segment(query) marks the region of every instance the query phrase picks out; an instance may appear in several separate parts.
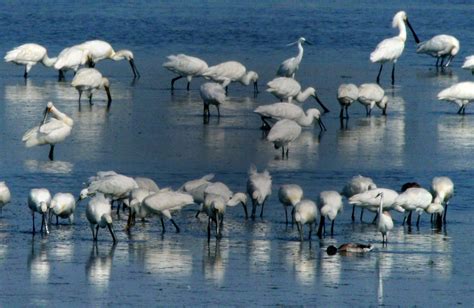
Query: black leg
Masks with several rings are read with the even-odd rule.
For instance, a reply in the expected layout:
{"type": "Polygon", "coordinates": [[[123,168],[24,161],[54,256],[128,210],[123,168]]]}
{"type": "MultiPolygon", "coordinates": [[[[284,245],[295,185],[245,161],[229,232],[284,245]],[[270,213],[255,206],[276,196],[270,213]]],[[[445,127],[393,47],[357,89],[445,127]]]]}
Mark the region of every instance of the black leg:
{"type": "Polygon", "coordinates": [[[446,202],[444,211],[443,216],[443,223],[446,223],[446,218],[448,206],[448,202],[447,204],[446,202]]]}
{"type": "Polygon", "coordinates": [[[35,233],[35,215],[33,210],[32,212],[32,217],[33,227],[32,232],[34,236],[35,233]]]}
{"type": "Polygon", "coordinates": [[[394,85],[395,79],[395,62],[393,63],[392,72],[392,77],[391,75],[392,79],[392,85],[394,85]]]}
{"type": "Polygon", "coordinates": [[[332,220],[331,227],[331,237],[333,235],[334,229],[334,221],[336,220],[332,220]]]}
{"type": "Polygon", "coordinates": [[[179,76],[177,77],[172,79],[171,82],[171,91],[175,90],[174,89],[174,82],[177,80],[181,79],[183,76],[179,76]]]}
{"type": "Polygon", "coordinates": [[[264,205],[266,200],[266,199],[262,202],[261,209],[260,218],[264,217],[263,216],[264,205]]]}
{"type": "Polygon", "coordinates": [[[160,217],[162,228],[162,233],[165,233],[166,232],[163,218],[161,215],[160,217]]]}
{"type": "Polygon", "coordinates": [[[50,149],[49,154],[48,156],[51,161],[55,160],[54,159],[54,145],[50,145],[50,149]]]}
{"type": "Polygon", "coordinates": [[[175,227],[176,231],[176,233],[180,233],[180,229],[173,219],[171,218],[170,220],[175,227]]]}
{"type": "Polygon", "coordinates": [[[190,83],[188,80],[187,85],[187,87],[186,88],[188,92],[190,89],[190,83]]]}
{"type": "Polygon", "coordinates": [[[352,213],[351,217],[353,222],[354,220],[355,222],[355,205],[353,205],[352,213]]]}
{"type": "Polygon", "coordinates": [[[210,242],[211,224],[211,219],[209,215],[208,220],[207,233],[208,239],[208,243],[210,242]]]}
{"type": "Polygon", "coordinates": [[[380,82],[380,76],[383,68],[383,64],[381,64],[380,67],[376,80],[377,84],[381,83],[380,82]]]}

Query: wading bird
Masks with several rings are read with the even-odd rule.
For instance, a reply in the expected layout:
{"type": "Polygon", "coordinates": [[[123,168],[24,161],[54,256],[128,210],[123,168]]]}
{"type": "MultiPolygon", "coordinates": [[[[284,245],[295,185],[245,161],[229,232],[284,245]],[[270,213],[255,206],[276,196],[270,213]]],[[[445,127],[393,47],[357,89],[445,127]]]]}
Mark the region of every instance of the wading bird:
{"type": "Polygon", "coordinates": [[[59,71],[58,79],[63,81],[64,77],[65,72],[69,70],[73,70],[75,75],[80,67],[84,65],[90,61],[91,58],[90,51],[74,47],[69,47],[62,50],[59,54],[55,63],[54,64],[54,68],[59,71]]]}
{"type": "Polygon", "coordinates": [[[111,213],[111,205],[108,199],[102,194],[98,193],[92,198],[90,200],[86,208],[86,218],[88,219],[92,233],[94,242],[98,240],[97,239],[99,228],[103,228],[107,227],[112,237],[114,243],[116,243],[116,238],[115,233],[113,227],[111,213]]]}
{"type": "Polygon", "coordinates": [[[53,214],[56,216],[56,225],[58,225],[58,218],[67,219],[69,220],[70,224],[74,224],[74,214],[76,206],[76,201],[74,197],[71,193],[56,193],[53,197],[51,201],[50,210],[50,221],[53,214]]]}
{"type": "Polygon", "coordinates": [[[313,225],[315,224],[318,213],[317,206],[313,201],[305,199],[296,204],[295,209],[295,220],[298,227],[299,232],[300,236],[300,241],[303,242],[304,238],[303,234],[304,232],[303,227],[305,224],[309,225],[309,241],[311,241],[311,237],[313,229],[313,225]]]}
{"type": "Polygon", "coordinates": [[[259,204],[261,206],[261,210],[260,217],[263,217],[264,204],[267,199],[271,194],[272,179],[271,178],[270,173],[266,170],[258,174],[257,168],[252,164],[248,172],[249,175],[247,183],[247,192],[252,200],[252,212],[251,217],[255,219],[256,208],[259,204]]]}
{"type": "Polygon", "coordinates": [[[359,98],[359,90],[357,86],[353,84],[341,84],[338,89],[337,99],[341,107],[341,109],[339,117],[342,119],[344,118],[344,108],[346,114],[345,118],[349,118],[348,111],[349,106],[356,100],[359,98]]]}
{"type": "Polygon", "coordinates": [[[446,222],[446,215],[448,207],[449,201],[454,193],[454,184],[449,177],[442,176],[440,177],[434,177],[432,181],[431,190],[434,198],[432,202],[444,205],[443,213],[443,221],[446,222]]]}
{"type": "Polygon", "coordinates": [[[411,187],[406,190],[400,194],[395,201],[394,205],[404,208],[407,213],[408,211],[408,218],[406,214],[403,223],[404,226],[406,220],[408,225],[411,225],[411,220],[412,212],[416,211],[418,214],[416,226],[419,227],[420,217],[422,212],[426,210],[428,206],[432,203],[433,197],[429,191],[423,188],[419,187],[411,187]]]}
{"type": "Polygon", "coordinates": [[[270,130],[267,137],[267,140],[273,143],[275,149],[282,148],[282,158],[286,156],[288,159],[289,147],[290,143],[297,139],[300,136],[302,128],[293,120],[284,119],[277,122],[270,130]]]}
{"type": "Polygon", "coordinates": [[[212,82],[208,82],[201,85],[200,90],[200,95],[203,101],[203,117],[209,117],[210,115],[209,105],[215,105],[218,113],[218,117],[220,117],[220,110],[219,106],[226,103],[226,95],[223,86],[217,83],[212,82]]]}
{"type": "Polygon", "coordinates": [[[393,221],[389,212],[387,211],[383,211],[384,192],[380,192],[376,197],[381,199],[380,200],[378,214],[377,231],[381,233],[382,235],[382,244],[387,244],[388,242],[388,233],[392,230],[394,226],[393,221]]]}
{"type": "Polygon", "coordinates": [[[303,192],[302,188],[298,185],[294,184],[285,184],[280,187],[278,194],[279,200],[282,204],[284,208],[285,212],[285,217],[286,225],[288,225],[287,207],[292,207],[291,215],[292,219],[292,224],[294,220],[294,209],[295,205],[301,201],[303,197],[303,192]]]}
{"type": "Polygon", "coordinates": [[[257,73],[253,71],[247,71],[245,66],[238,62],[234,61],[227,61],[214,66],[209,67],[202,75],[204,77],[212,80],[216,82],[221,83],[222,87],[225,88],[225,92],[227,95],[227,89],[228,85],[232,82],[239,82],[247,87],[252,81],[254,88],[254,93],[258,93],[258,84],[257,82],[259,77],[257,73]]]}
{"type": "Polygon", "coordinates": [[[79,94],[79,99],[78,101],[80,106],[82,93],[85,92],[89,98],[89,102],[92,106],[92,97],[94,92],[103,87],[106,92],[107,96],[107,107],[111,107],[110,106],[112,99],[110,92],[110,83],[108,79],[102,76],[102,74],[97,70],[93,68],[81,68],[77,73],[71,83],[72,86],[75,87],[79,94]]]}
{"type": "MultiPolygon", "coordinates": [[[[350,181],[344,186],[341,194],[348,199],[353,196],[362,193],[372,189],[378,188],[371,178],[358,175],[353,177],[352,177],[350,181]]],[[[355,219],[355,203],[352,210],[352,215],[351,217],[353,222],[355,219]]],[[[363,207],[361,210],[360,220],[362,221],[363,213],[363,207]]]]}
{"type": "Polygon", "coordinates": [[[386,116],[386,111],[388,103],[388,98],[385,94],[384,90],[377,84],[373,83],[366,83],[368,84],[363,84],[359,86],[359,95],[358,100],[361,104],[365,106],[366,110],[366,116],[370,116],[373,108],[376,104],[382,110],[382,114],[386,116]]]}
{"type": "Polygon", "coordinates": [[[342,196],[336,191],[324,191],[319,194],[317,204],[319,209],[320,217],[320,222],[317,234],[320,239],[323,234],[323,228],[325,230],[325,218],[327,217],[331,222],[331,236],[333,235],[334,229],[334,222],[338,213],[342,212],[343,207],[342,196]]]}
{"type": "Polygon", "coordinates": [[[427,54],[437,59],[435,66],[438,67],[448,67],[454,57],[458,54],[460,47],[459,41],[453,36],[449,35],[441,34],[443,35],[437,35],[426,41],[422,42],[418,44],[416,52],[418,53],[427,54]],[[447,61],[444,65],[444,62],[447,58],[447,61]],[[441,58],[441,63],[438,62],[441,58]]]}
{"type": "Polygon", "coordinates": [[[35,234],[35,212],[38,212],[42,217],[41,229],[40,232],[43,232],[43,228],[45,229],[45,233],[49,234],[47,215],[50,205],[51,199],[51,195],[48,189],[44,188],[35,188],[30,190],[28,198],[28,205],[31,211],[32,215],[32,233],[35,234]]]}
{"type": "Polygon", "coordinates": [[[189,92],[190,83],[193,77],[199,77],[209,68],[206,62],[196,57],[188,56],[184,54],[180,54],[176,55],[168,55],[168,61],[163,64],[163,67],[179,75],[171,80],[171,91],[175,90],[174,89],[174,82],[184,77],[187,79],[187,86],[186,88],[189,92]]]}
{"type": "Polygon", "coordinates": [[[304,37],[300,37],[297,41],[289,44],[286,46],[291,46],[297,44],[298,48],[298,53],[296,57],[292,57],[282,62],[279,67],[276,76],[295,78],[295,74],[298,69],[303,57],[303,44],[305,43],[311,45],[313,45],[311,43],[307,41],[304,37]]]}
{"type": "Polygon", "coordinates": [[[445,89],[439,92],[437,96],[438,100],[443,100],[455,103],[459,106],[458,114],[465,114],[465,109],[468,104],[474,99],[474,82],[468,82],[463,82],[457,83],[448,88],[445,89]]]}
{"type": "Polygon", "coordinates": [[[58,58],[49,58],[47,54],[47,50],[43,46],[33,43],[29,43],[18,46],[11,50],[7,52],[4,58],[5,62],[11,62],[16,64],[25,66],[24,77],[26,79],[32,67],[40,61],[44,66],[49,67],[53,66],[57,59],[58,58]]]}
{"type": "Polygon", "coordinates": [[[4,181],[3,181],[1,182],[0,183],[0,214],[2,211],[4,206],[10,202],[11,200],[11,195],[10,191],[8,187],[4,181]]]}

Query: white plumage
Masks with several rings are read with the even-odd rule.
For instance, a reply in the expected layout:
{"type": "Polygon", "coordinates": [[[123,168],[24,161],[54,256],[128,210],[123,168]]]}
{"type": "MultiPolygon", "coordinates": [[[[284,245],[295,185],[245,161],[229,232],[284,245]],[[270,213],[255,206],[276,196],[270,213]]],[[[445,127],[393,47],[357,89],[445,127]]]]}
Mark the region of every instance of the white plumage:
{"type": "Polygon", "coordinates": [[[214,178],[214,174],[208,174],[198,179],[188,181],[181,186],[178,191],[185,192],[189,194],[193,197],[194,203],[198,204],[202,204],[204,200],[204,192],[206,187],[210,184],[212,179],[214,178]]]}
{"type": "Polygon", "coordinates": [[[388,98],[385,94],[384,90],[377,84],[373,83],[367,83],[359,86],[359,95],[358,100],[361,104],[365,106],[366,110],[366,116],[370,116],[373,108],[376,104],[382,110],[382,114],[386,116],[386,111],[388,103],[388,98]]]}
{"type": "Polygon", "coordinates": [[[303,109],[295,104],[287,103],[273,103],[275,104],[263,105],[258,107],[253,111],[260,115],[265,129],[270,129],[271,127],[267,120],[271,120],[276,121],[280,120],[285,119],[293,120],[301,126],[308,126],[312,125],[315,120],[318,122],[321,130],[326,130],[321,118],[321,113],[318,109],[314,108],[310,108],[305,113],[303,109]]]}
{"type": "Polygon", "coordinates": [[[159,187],[153,179],[145,177],[134,177],[134,179],[138,186],[138,188],[140,188],[155,192],[157,192],[161,189],[159,187]]]}
{"type": "Polygon", "coordinates": [[[277,71],[277,76],[294,78],[295,74],[298,69],[303,57],[303,45],[305,42],[309,44],[304,37],[300,37],[297,42],[291,44],[289,45],[297,44],[298,48],[298,53],[296,57],[292,57],[288,59],[287,59],[281,63],[277,71]]]}
{"type": "Polygon", "coordinates": [[[348,199],[350,204],[363,208],[361,209],[367,209],[373,212],[377,212],[379,205],[379,194],[381,193],[384,195],[383,210],[395,210],[399,212],[405,212],[404,208],[395,204],[399,194],[395,191],[390,189],[384,188],[376,188],[354,195],[348,199]]]}
{"type": "Polygon", "coordinates": [[[275,149],[282,148],[282,157],[286,156],[288,157],[289,148],[289,144],[295,140],[300,136],[302,128],[295,121],[284,119],[279,121],[272,127],[267,136],[267,140],[274,144],[275,149]],[[284,151],[286,147],[286,152],[284,151]]]}
{"type": "Polygon", "coordinates": [[[339,116],[341,119],[344,118],[343,114],[345,108],[346,112],[346,118],[349,118],[348,113],[348,109],[351,104],[356,100],[358,99],[359,95],[359,91],[358,87],[354,84],[341,84],[338,89],[338,92],[337,97],[338,101],[341,106],[340,116],[339,116]]]}
{"type": "Polygon", "coordinates": [[[445,176],[439,177],[434,177],[432,181],[431,187],[431,191],[434,197],[433,202],[435,203],[444,205],[443,212],[444,212],[443,219],[446,223],[446,215],[449,202],[454,193],[454,183],[450,178],[445,176]]]}
{"type": "Polygon", "coordinates": [[[0,214],[2,211],[4,206],[10,202],[11,200],[11,195],[10,191],[8,187],[4,181],[3,181],[1,182],[0,183],[0,214]]]}
{"type": "Polygon", "coordinates": [[[426,41],[422,42],[418,44],[416,52],[421,53],[427,54],[437,59],[436,66],[443,66],[448,67],[453,58],[458,54],[460,47],[459,41],[453,36],[449,35],[441,34],[442,35],[437,35],[426,41]],[[443,63],[447,59],[446,65],[443,63]],[[438,62],[441,58],[441,63],[438,62]]]}
{"type": "Polygon", "coordinates": [[[474,99],[474,82],[466,81],[468,82],[463,82],[457,83],[439,92],[437,96],[438,100],[444,100],[456,103],[460,107],[457,113],[460,114],[465,114],[465,109],[468,104],[474,99]]]}
{"type": "Polygon", "coordinates": [[[469,55],[471,56],[466,57],[462,66],[463,69],[471,70],[471,71],[474,75],[474,55],[469,55]]]}
{"type": "Polygon", "coordinates": [[[48,224],[46,215],[50,206],[51,199],[51,195],[48,189],[44,188],[35,188],[30,190],[28,197],[28,205],[31,211],[32,215],[32,224],[33,228],[32,229],[33,234],[35,234],[35,212],[37,212],[42,216],[41,233],[44,227],[46,234],[49,234],[48,224]]]}
{"type": "Polygon", "coordinates": [[[97,241],[97,239],[99,228],[103,228],[107,227],[112,237],[114,244],[116,240],[115,234],[113,228],[113,223],[111,215],[111,205],[108,199],[102,194],[98,193],[92,198],[90,200],[86,208],[86,217],[89,222],[93,237],[93,241],[97,241]]]}
{"type": "Polygon", "coordinates": [[[199,77],[209,68],[206,62],[196,57],[189,56],[184,54],[180,54],[176,55],[168,55],[168,61],[163,64],[163,67],[179,75],[171,80],[171,91],[175,90],[174,89],[174,85],[175,81],[180,79],[184,77],[187,79],[187,92],[189,89],[190,83],[193,77],[199,77]]]}
{"type": "Polygon", "coordinates": [[[315,224],[318,214],[318,210],[316,205],[313,201],[305,199],[301,201],[295,205],[295,220],[299,228],[300,237],[300,241],[303,242],[303,232],[304,234],[303,225],[308,224],[310,229],[309,234],[309,241],[311,241],[311,237],[313,229],[313,225],[315,224]]]}
{"type": "Polygon", "coordinates": [[[295,184],[285,184],[280,187],[278,194],[279,200],[282,204],[284,208],[285,212],[286,225],[287,223],[288,225],[287,207],[292,207],[292,221],[294,218],[294,208],[296,204],[302,200],[303,196],[303,191],[301,187],[299,185],[295,184]]]}
{"type": "Polygon", "coordinates": [[[111,107],[110,106],[112,99],[110,92],[110,83],[108,79],[102,76],[102,74],[97,70],[93,68],[81,68],[77,73],[71,83],[72,86],[76,88],[79,93],[79,103],[80,105],[82,93],[84,92],[88,95],[90,104],[92,104],[92,97],[94,92],[103,87],[106,92],[108,100],[107,103],[107,107],[111,107]]]}
{"type": "Polygon", "coordinates": [[[55,63],[54,64],[54,68],[59,71],[59,78],[60,80],[64,79],[64,73],[69,70],[73,70],[75,74],[79,70],[80,66],[82,66],[89,62],[90,62],[91,56],[90,52],[87,50],[81,49],[74,46],[73,47],[69,47],[62,50],[59,54],[55,63]]]}
{"type": "Polygon", "coordinates": [[[33,43],[28,43],[16,47],[13,49],[7,52],[4,58],[5,62],[12,62],[18,65],[24,65],[25,67],[24,78],[27,78],[29,72],[33,66],[40,62],[47,67],[51,67],[55,62],[58,58],[49,58],[47,54],[47,50],[43,46],[33,43]]]}
{"type": "Polygon", "coordinates": [[[261,210],[260,217],[263,217],[263,211],[265,202],[271,194],[272,179],[271,178],[270,173],[266,170],[258,174],[257,168],[252,164],[248,172],[249,175],[247,183],[247,192],[252,200],[252,213],[251,217],[255,218],[256,209],[257,205],[261,205],[261,210]]]}
{"type": "MultiPolygon", "coordinates": [[[[371,178],[358,175],[351,178],[342,189],[342,195],[348,199],[353,196],[357,194],[363,193],[371,189],[376,189],[377,187],[371,178]]],[[[353,205],[352,214],[352,221],[356,220],[355,219],[355,205],[353,205]]],[[[361,221],[363,214],[363,208],[361,214],[361,221]]]]}
{"type": "Polygon", "coordinates": [[[51,201],[50,210],[51,210],[50,214],[56,216],[56,224],[58,224],[58,217],[64,219],[68,219],[71,224],[74,222],[74,214],[76,206],[76,201],[74,197],[71,193],[56,193],[53,197],[51,201]]]}
{"type": "Polygon", "coordinates": [[[200,95],[203,101],[203,115],[208,117],[210,116],[209,105],[215,105],[217,109],[218,115],[220,117],[220,105],[226,103],[226,96],[224,87],[220,84],[213,82],[208,82],[201,85],[200,90],[200,95]]]}
{"type": "Polygon", "coordinates": [[[227,61],[214,66],[209,67],[202,75],[206,78],[222,84],[223,87],[226,88],[227,93],[227,86],[232,82],[239,82],[247,87],[252,81],[254,86],[254,93],[258,93],[258,86],[257,82],[259,77],[257,73],[253,71],[247,71],[245,66],[240,63],[236,61],[227,61]]]}
{"type": "Polygon", "coordinates": [[[382,235],[382,244],[387,243],[388,243],[388,233],[392,230],[394,226],[393,221],[391,217],[389,212],[385,211],[383,211],[383,207],[385,192],[381,192],[375,197],[380,198],[379,205],[378,220],[377,225],[377,229],[382,235]]]}
{"type": "Polygon", "coordinates": [[[411,219],[412,211],[416,211],[418,214],[417,222],[417,226],[419,226],[420,217],[422,212],[432,203],[433,198],[430,192],[424,188],[416,187],[411,187],[406,190],[398,196],[394,203],[394,206],[399,206],[405,209],[405,211],[409,213],[408,216],[408,224],[411,225],[411,219]]]}
{"type": "Polygon", "coordinates": [[[322,191],[319,195],[317,202],[320,214],[320,222],[317,234],[321,239],[323,231],[323,227],[325,230],[325,218],[327,217],[331,222],[331,235],[333,235],[334,229],[334,222],[338,214],[338,213],[342,212],[343,208],[342,196],[336,191],[322,191]]]}
{"type": "Polygon", "coordinates": [[[98,193],[104,194],[108,198],[113,201],[116,200],[121,200],[129,197],[129,194],[133,189],[138,188],[138,185],[133,178],[120,174],[115,174],[111,173],[101,177],[97,177],[90,183],[88,187],[83,189],[80,193],[80,198],[81,200],[91,195],[98,193]]]}

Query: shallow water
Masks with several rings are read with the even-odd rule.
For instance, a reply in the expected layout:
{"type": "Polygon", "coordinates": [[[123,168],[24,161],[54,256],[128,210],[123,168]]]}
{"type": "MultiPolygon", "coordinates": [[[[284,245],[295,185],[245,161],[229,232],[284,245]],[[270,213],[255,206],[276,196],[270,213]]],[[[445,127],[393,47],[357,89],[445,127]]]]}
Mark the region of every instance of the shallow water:
{"type": "Polygon", "coordinates": [[[4,306],[84,304],[234,305],[289,304],[312,305],[388,305],[469,304],[472,300],[472,232],[470,200],[474,122],[469,106],[465,116],[456,115],[457,107],[435,100],[438,91],[456,82],[472,79],[471,73],[460,69],[463,58],[474,51],[471,35],[473,6],[464,2],[418,3],[399,1],[384,3],[366,1],[349,4],[342,1],[273,3],[244,1],[207,2],[135,2],[125,5],[120,2],[74,4],[64,0],[53,7],[42,7],[42,3],[16,2],[0,3],[0,25],[4,33],[0,48],[4,52],[27,41],[47,45],[50,55],[56,55],[62,48],[88,39],[101,38],[111,42],[116,49],[131,48],[143,78],[133,81],[128,63],[101,61],[97,67],[111,80],[113,101],[110,112],[105,110],[105,93],[97,93],[94,106],[83,104],[79,111],[76,91],[67,82],[57,82],[56,73],[39,65],[32,69],[30,79],[24,83],[22,67],[0,63],[0,173],[12,191],[13,199],[0,217],[0,301],[4,306]],[[268,168],[273,178],[273,193],[266,206],[264,220],[244,221],[241,208],[228,209],[223,240],[207,244],[205,218],[194,219],[196,206],[189,206],[175,217],[183,232],[175,235],[171,223],[163,236],[157,218],[136,226],[130,235],[123,231],[127,215],[113,218],[119,241],[114,247],[106,230],[100,230],[97,246],[92,241],[82,202],[74,226],[62,224],[45,237],[31,235],[31,217],[26,205],[27,192],[34,187],[47,187],[53,192],[66,191],[78,194],[87,178],[100,170],[112,170],[132,176],[146,176],[155,179],[160,186],[177,188],[184,182],[212,172],[235,191],[245,190],[247,168],[253,163],[260,169],[268,168]],[[368,223],[351,223],[349,206],[337,220],[334,235],[300,245],[296,230],[285,227],[283,210],[276,195],[280,184],[296,183],[303,187],[306,198],[315,199],[322,190],[340,190],[346,181],[357,173],[372,177],[379,186],[397,189],[406,181],[417,181],[427,188],[435,175],[451,176],[457,188],[449,208],[448,223],[441,233],[432,229],[427,215],[423,215],[420,229],[400,227],[402,216],[395,214],[396,226],[390,235],[388,247],[383,247],[375,226],[368,223]],[[381,82],[390,98],[387,118],[375,109],[371,118],[366,118],[364,108],[356,103],[349,110],[351,117],[346,127],[340,127],[336,94],[339,83],[350,82],[358,84],[374,81],[379,67],[370,63],[367,57],[380,40],[397,32],[390,28],[392,14],[404,8],[422,40],[443,32],[459,37],[462,49],[449,70],[436,72],[433,59],[414,53],[414,41],[409,37],[404,55],[398,61],[396,87],[389,86],[390,67],[386,67],[381,82]],[[331,112],[323,117],[328,131],[320,135],[318,128],[306,129],[290,150],[289,160],[280,160],[278,151],[262,138],[259,120],[252,112],[256,106],[277,101],[263,90],[281,61],[296,54],[296,48],[284,46],[301,35],[315,43],[307,47],[297,78],[303,86],[314,86],[331,112]],[[168,54],[181,52],[196,55],[213,64],[234,58],[259,73],[261,93],[255,98],[250,87],[230,85],[230,104],[222,107],[220,120],[212,115],[208,124],[203,124],[199,86],[204,81],[195,79],[188,94],[181,79],[173,96],[169,90],[172,74],[160,67],[168,54]],[[25,130],[37,124],[48,99],[75,120],[72,136],[56,147],[55,162],[47,161],[47,147],[26,149],[20,141],[25,130]],[[351,241],[374,243],[375,251],[366,255],[327,256],[322,248],[351,241]]]}

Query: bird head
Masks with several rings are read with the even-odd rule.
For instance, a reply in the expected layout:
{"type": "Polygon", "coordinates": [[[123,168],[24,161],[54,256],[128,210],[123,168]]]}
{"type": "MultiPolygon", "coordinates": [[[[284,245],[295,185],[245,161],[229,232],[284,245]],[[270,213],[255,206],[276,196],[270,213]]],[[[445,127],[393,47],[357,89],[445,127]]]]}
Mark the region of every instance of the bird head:
{"type": "Polygon", "coordinates": [[[47,116],[51,111],[54,106],[52,102],[48,102],[43,114],[44,116],[42,121],[41,122],[40,126],[44,124],[46,122],[47,116]]]}
{"type": "Polygon", "coordinates": [[[383,198],[383,192],[379,192],[376,196],[376,198],[380,197],[383,198]]]}
{"type": "Polygon", "coordinates": [[[77,201],[79,202],[79,201],[84,199],[88,197],[89,196],[89,192],[88,188],[85,188],[81,190],[79,197],[77,201]]]}

